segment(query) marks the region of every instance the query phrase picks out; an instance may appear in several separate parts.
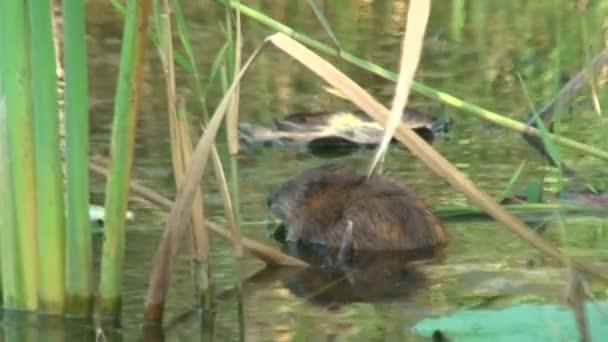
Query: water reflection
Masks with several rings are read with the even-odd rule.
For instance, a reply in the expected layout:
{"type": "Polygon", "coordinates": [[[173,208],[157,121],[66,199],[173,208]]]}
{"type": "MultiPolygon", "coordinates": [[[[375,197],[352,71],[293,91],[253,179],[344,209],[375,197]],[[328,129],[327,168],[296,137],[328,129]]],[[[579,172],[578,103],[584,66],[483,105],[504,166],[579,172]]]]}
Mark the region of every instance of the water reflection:
{"type": "Polygon", "coordinates": [[[351,261],[346,264],[338,261],[337,256],[340,250],[319,246],[300,246],[296,249],[291,249],[292,254],[310,263],[313,267],[302,269],[283,278],[282,282],[290,291],[294,295],[305,299],[313,303],[326,306],[359,302],[388,302],[405,300],[413,295],[427,284],[424,274],[418,265],[412,262],[440,258],[442,254],[442,248],[427,249],[405,252],[364,252],[358,251],[351,261]]]}

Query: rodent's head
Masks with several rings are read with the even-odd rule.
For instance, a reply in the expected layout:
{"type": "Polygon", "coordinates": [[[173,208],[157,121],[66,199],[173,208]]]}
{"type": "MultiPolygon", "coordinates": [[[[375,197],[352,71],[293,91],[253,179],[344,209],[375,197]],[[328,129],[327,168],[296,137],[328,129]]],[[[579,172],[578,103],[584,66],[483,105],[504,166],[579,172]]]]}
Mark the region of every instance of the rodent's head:
{"type": "Polygon", "coordinates": [[[284,222],[288,221],[293,210],[297,204],[299,195],[302,191],[298,189],[298,185],[295,180],[290,180],[284,184],[276,191],[270,194],[267,198],[267,205],[273,215],[277,218],[284,222]]]}
{"type": "Polygon", "coordinates": [[[345,195],[345,191],[350,190],[352,186],[357,185],[364,181],[364,176],[359,175],[351,169],[343,165],[337,164],[327,164],[322,166],[307,170],[294,177],[282,185],[280,189],[270,195],[267,199],[268,206],[273,215],[284,222],[289,223],[298,217],[298,211],[303,210],[322,209],[317,206],[327,205],[334,200],[342,200],[345,195]]]}

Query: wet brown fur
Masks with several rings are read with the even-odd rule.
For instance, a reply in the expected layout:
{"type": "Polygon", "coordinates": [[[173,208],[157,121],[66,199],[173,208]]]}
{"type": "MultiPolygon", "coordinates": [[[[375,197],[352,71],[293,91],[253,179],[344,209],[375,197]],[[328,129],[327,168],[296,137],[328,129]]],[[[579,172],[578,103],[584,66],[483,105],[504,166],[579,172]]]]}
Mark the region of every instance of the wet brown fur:
{"type": "Polygon", "coordinates": [[[398,251],[441,245],[447,243],[448,238],[443,226],[413,189],[403,181],[382,175],[375,175],[368,180],[366,176],[346,166],[335,164],[329,164],[308,170],[286,182],[280,189],[269,197],[269,205],[273,214],[283,221],[286,227],[288,240],[298,240],[305,243],[318,243],[334,247],[340,247],[349,220],[353,223],[352,245],[355,250],[398,251]]]}

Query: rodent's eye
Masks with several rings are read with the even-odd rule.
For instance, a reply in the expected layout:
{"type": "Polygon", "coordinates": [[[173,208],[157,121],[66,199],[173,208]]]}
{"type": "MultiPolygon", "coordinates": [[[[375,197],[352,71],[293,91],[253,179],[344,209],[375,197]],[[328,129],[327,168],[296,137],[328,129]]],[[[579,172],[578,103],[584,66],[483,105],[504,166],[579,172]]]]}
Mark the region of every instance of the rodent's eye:
{"type": "Polygon", "coordinates": [[[287,181],[283,186],[282,185],[281,192],[290,192],[295,190],[296,186],[295,182],[291,181],[287,181]]]}

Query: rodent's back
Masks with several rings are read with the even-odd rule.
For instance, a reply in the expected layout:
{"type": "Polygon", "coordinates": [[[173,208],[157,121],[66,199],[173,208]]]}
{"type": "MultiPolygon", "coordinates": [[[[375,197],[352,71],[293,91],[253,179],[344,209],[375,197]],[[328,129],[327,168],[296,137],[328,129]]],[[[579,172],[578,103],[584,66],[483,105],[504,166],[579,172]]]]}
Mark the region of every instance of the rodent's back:
{"type": "Polygon", "coordinates": [[[290,180],[268,199],[272,213],[283,221],[287,229],[288,240],[299,240],[306,243],[318,243],[336,247],[341,245],[348,222],[352,222],[352,242],[355,250],[407,250],[447,243],[447,237],[440,221],[434,216],[421,198],[404,182],[384,176],[376,175],[370,179],[350,168],[336,164],[330,164],[308,170],[290,180]]]}

